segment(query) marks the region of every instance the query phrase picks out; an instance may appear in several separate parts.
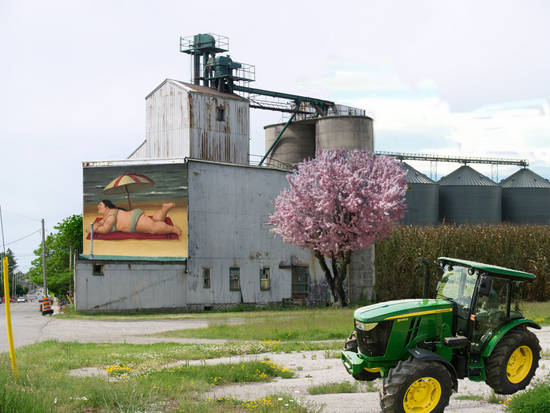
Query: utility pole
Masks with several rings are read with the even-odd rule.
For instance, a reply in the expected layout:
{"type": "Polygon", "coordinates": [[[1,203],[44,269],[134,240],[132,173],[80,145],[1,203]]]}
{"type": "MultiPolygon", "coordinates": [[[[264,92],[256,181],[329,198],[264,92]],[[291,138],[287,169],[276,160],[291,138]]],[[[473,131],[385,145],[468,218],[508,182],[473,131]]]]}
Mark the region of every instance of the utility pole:
{"type": "Polygon", "coordinates": [[[45,248],[45,228],[44,219],[41,220],[42,226],[42,257],[43,277],[44,297],[48,296],[47,286],[46,273],[46,269],[45,248]]]}

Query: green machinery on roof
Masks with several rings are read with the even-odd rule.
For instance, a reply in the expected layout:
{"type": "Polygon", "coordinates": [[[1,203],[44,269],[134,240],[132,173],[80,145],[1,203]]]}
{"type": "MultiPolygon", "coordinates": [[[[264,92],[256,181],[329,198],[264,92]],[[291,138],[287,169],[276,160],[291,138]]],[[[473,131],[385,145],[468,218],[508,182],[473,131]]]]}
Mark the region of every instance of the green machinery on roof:
{"type": "Polygon", "coordinates": [[[289,124],[294,120],[297,114],[303,114],[312,117],[326,116],[330,109],[335,110],[335,103],[331,101],[309,97],[249,87],[249,83],[255,81],[255,68],[251,65],[233,61],[229,55],[218,56],[217,54],[228,52],[229,42],[227,37],[213,34],[196,34],[196,35],[180,38],[180,52],[188,54],[193,56],[192,80],[194,84],[212,88],[224,93],[230,93],[239,92],[247,94],[251,102],[250,107],[267,110],[272,110],[291,113],[291,116],[272,145],[259,163],[261,165],[276,145],[289,124]],[[260,101],[256,96],[266,97],[271,99],[266,101],[260,101]]]}

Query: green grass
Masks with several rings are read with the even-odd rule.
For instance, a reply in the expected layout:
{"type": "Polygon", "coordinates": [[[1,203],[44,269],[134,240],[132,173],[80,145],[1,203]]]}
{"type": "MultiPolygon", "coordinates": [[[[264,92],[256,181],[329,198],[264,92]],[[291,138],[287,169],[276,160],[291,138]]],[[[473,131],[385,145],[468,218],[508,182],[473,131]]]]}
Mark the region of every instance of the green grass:
{"type": "Polygon", "coordinates": [[[456,400],[469,400],[480,401],[485,399],[481,396],[477,395],[460,395],[453,398],[456,400]]]}
{"type": "MultiPolygon", "coordinates": [[[[118,411],[124,412],[147,411],[175,411],[204,412],[243,411],[243,402],[227,400],[206,400],[202,395],[216,386],[223,384],[268,381],[275,377],[289,378],[293,376],[293,372],[269,361],[254,361],[235,364],[197,365],[183,365],[166,369],[160,368],[168,362],[240,353],[250,348],[236,345],[230,348],[217,345],[179,345],[171,343],[162,343],[149,345],[70,343],[48,341],[19,348],[17,353],[20,378],[14,381],[11,374],[0,374],[0,411],[33,413],[54,412],[67,413],[77,411],[97,412],[118,411]],[[69,376],[69,370],[82,367],[99,367],[111,373],[105,376],[83,377],[69,376]]],[[[1,353],[0,358],[0,370],[10,372],[10,361],[7,353],[1,353]]],[[[287,411],[296,412],[307,412],[302,407],[296,406],[287,411]]],[[[276,409],[264,402],[263,409],[276,409]]]]}
{"type": "Polygon", "coordinates": [[[308,393],[312,395],[327,394],[350,393],[356,393],[361,391],[357,382],[351,383],[346,381],[339,383],[329,383],[320,385],[312,386],[307,389],[308,393]]]}
{"type": "Polygon", "coordinates": [[[550,300],[545,302],[526,302],[522,303],[522,311],[524,316],[537,322],[542,325],[550,325],[550,300]]]}
{"type": "Polygon", "coordinates": [[[550,381],[547,380],[546,382],[535,386],[523,393],[514,396],[509,400],[506,401],[507,411],[514,413],[541,412],[550,412],[550,381]]]}
{"type": "Polygon", "coordinates": [[[268,315],[259,313],[255,318],[246,320],[244,324],[231,325],[225,321],[214,321],[206,328],[187,330],[175,330],[160,334],[155,336],[184,338],[184,337],[230,339],[237,340],[278,340],[285,341],[316,340],[342,340],[349,335],[353,328],[353,309],[340,309],[331,308],[327,309],[317,309],[298,312],[294,311],[284,312],[268,315]]]}

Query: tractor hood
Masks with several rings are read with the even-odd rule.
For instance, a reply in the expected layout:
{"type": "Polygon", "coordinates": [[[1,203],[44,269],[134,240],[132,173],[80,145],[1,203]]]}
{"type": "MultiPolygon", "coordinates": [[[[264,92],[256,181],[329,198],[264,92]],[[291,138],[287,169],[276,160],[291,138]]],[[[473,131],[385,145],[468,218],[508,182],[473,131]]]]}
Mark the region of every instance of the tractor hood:
{"type": "Polygon", "coordinates": [[[442,299],[406,299],[383,302],[359,308],[355,311],[354,316],[355,320],[362,322],[378,322],[389,319],[395,319],[405,317],[418,316],[452,311],[452,305],[449,301],[442,299]]]}

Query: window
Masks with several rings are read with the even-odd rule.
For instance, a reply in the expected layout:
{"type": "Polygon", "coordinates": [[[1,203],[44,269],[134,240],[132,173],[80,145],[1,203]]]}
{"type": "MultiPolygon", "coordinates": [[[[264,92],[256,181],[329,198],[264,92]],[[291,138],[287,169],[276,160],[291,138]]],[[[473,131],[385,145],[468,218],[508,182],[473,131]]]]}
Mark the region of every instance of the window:
{"type": "Polygon", "coordinates": [[[103,276],[104,274],[104,266],[100,264],[92,264],[93,266],[93,270],[92,274],[94,275],[103,276]]]}
{"type": "Polygon", "coordinates": [[[210,268],[204,268],[202,269],[203,283],[203,288],[207,289],[211,287],[210,268]]]}
{"type": "Polygon", "coordinates": [[[268,267],[264,267],[260,269],[260,290],[269,290],[270,288],[270,268],[268,267]]]}
{"type": "Polygon", "coordinates": [[[231,267],[229,270],[229,285],[230,291],[240,291],[240,268],[238,267],[231,267]]]}
{"type": "Polygon", "coordinates": [[[216,112],[216,120],[219,121],[224,121],[224,117],[225,113],[224,113],[225,111],[223,106],[218,106],[216,112]]]}

